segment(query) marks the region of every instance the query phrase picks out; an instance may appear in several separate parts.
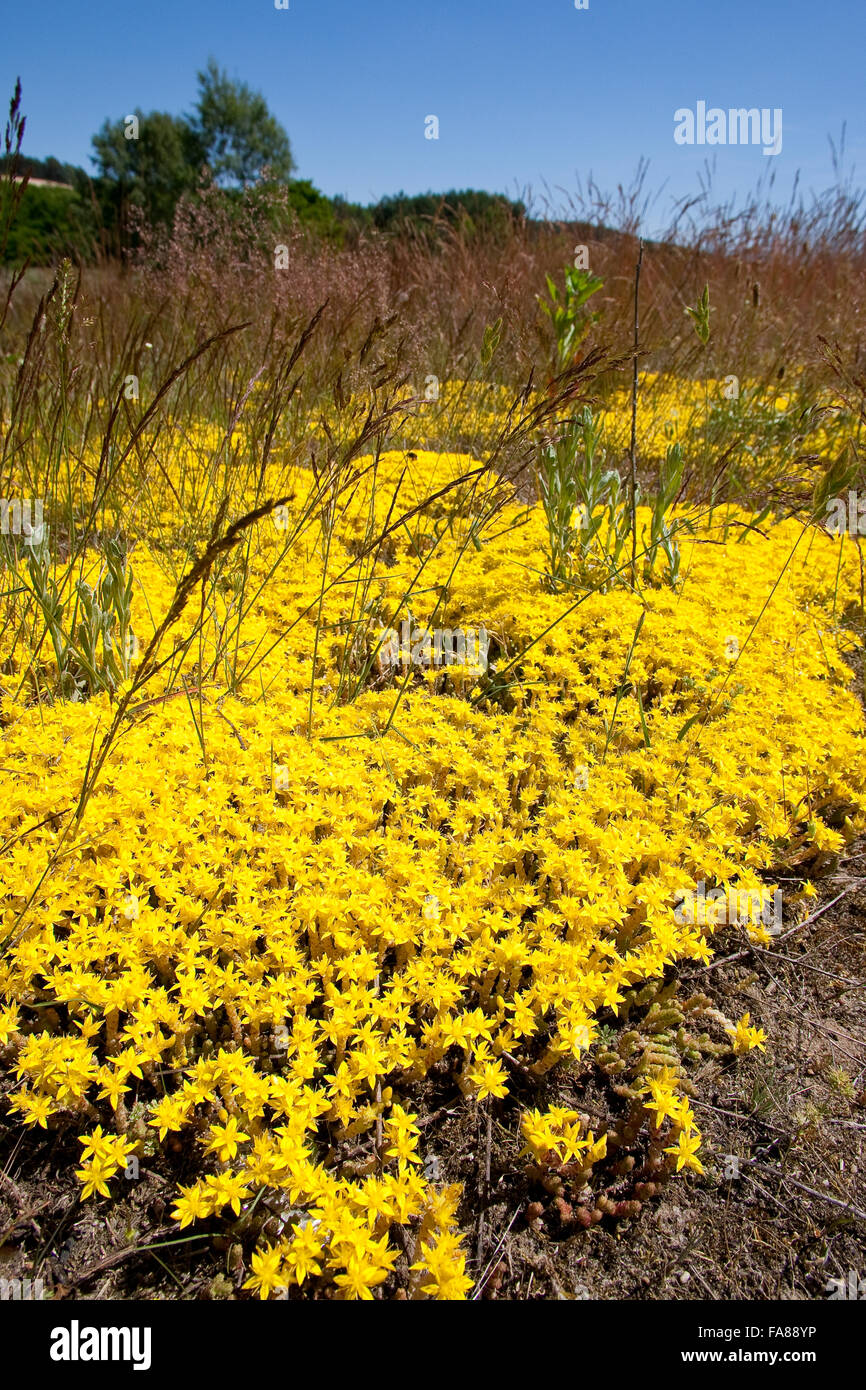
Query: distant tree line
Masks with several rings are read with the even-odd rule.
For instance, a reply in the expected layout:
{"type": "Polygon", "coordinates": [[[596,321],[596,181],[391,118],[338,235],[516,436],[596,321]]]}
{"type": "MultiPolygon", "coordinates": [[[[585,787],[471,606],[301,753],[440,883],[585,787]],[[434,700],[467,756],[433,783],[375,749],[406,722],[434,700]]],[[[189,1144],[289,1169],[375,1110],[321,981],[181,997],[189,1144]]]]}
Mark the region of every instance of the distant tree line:
{"type": "Polygon", "coordinates": [[[252,188],[281,187],[300,224],[338,244],[373,230],[394,234],[411,227],[419,235],[434,238],[459,219],[464,228],[491,234],[525,212],[523,205],[499,195],[470,190],[443,194],[393,195],[367,207],[323,194],[310,180],[293,179],[295,164],[288,135],[270,111],[263,96],[244,83],[229,78],[212,58],[198,76],[198,96],[191,114],[178,116],[165,112],[135,110],[118,119],[105,121],[92,140],[95,175],[52,157],[0,156],[0,198],[3,175],[28,176],[33,182],[25,190],[8,237],[4,257],[7,263],[47,264],[66,254],[86,262],[100,255],[120,255],[134,245],[142,221],[155,228],[171,226],[181,198],[195,199],[205,186],[215,184],[229,203],[242,200],[252,188]]]}

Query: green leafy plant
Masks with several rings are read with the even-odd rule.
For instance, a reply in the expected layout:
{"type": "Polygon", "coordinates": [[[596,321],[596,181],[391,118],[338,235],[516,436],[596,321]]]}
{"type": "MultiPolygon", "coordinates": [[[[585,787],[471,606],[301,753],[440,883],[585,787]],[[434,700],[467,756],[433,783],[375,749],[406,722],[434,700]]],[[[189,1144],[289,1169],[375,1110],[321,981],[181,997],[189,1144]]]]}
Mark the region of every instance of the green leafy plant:
{"type": "Polygon", "coordinates": [[[707,345],[710,335],[710,320],[709,287],[706,283],[702,294],[695,306],[686,306],[685,312],[692,320],[696,334],[703,346],[707,345]]]}
{"type": "Polygon", "coordinates": [[[41,614],[54,651],[61,695],[72,700],[81,700],[100,691],[114,690],[128,678],[134,647],[131,619],[133,577],[124,547],[118,541],[107,539],[103,551],[105,565],[94,587],[80,579],[76,582],[71,617],[66,621],[67,606],[52,568],[47,538],[44,533],[38,546],[31,546],[27,562],[31,593],[41,614]]]}
{"type": "Polygon", "coordinates": [[[486,369],[490,364],[500,344],[502,332],[502,320],[501,316],[485,326],[484,334],[480,357],[482,369],[486,369]]]}
{"type": "Polygon", "coordinates": [[[554,591],[573,582],[575,560],[583,568],[603,565],[606,571],[615,571],[630,528],[630,514],[620,476],[615,470],[605,468],[605,452],[601,445],[603,423],[587,406],[580,414],[568,421],[558,439],[542,448],[538,468],[539,491],[548,529],[548,583],[554,591]]]}
{"type": "Polygon", "coordinates": [[[668,513],[678,497],[682,483],[683,469],[683,452],[680,444],[676,443],[668,447],[660,473],[658,491],[653,501],[649,537],[645,526],[642,531],[641,541],[646,551],[644,573],[648,579],[653,573],[655,564],[660,552],[664,554],[668,562],[668,580],[675,587],[679,577],[680,563],[680,552],[676,537],[677,529],[685,524],[682,518],[669,520],[668,513]]]}
{"type": "Polygon", "coordinates": [[[599,319],[600,314],[587,312],[584,307],[591,296],[603,287],[603,281],[587,270],[572,265],[565,268],[565,286],[561,297],[555,281],[549,274],[545,277],[550,300],[537,296],[540,307],[552,323],[556,341],[556,362],[559,369],[565,367],[572,359],[577,348],[586,336],[592,324],[599,319]]]}
{"type": "MultiPolygon", "coordinates": [[[[628,495],[617,470],[605,468],[605,452],[601,445],[603,422],[586,406],[579,415],[568,421],[559,438],[541,449],[537,471],[539,490],[548,530],[548,584],[554,592],[574,582],[576,563],[586,573],[600,568],[614,577],[633,524],[628,495]]],[[[671,519],[669,513],[679,494],[683,476],[683,453],[679,443],[669,447],[662,465],[657,494],[649,500],[652,509],[649,528],[642,527],[641,544],[645,552],[644,577],[651,578],[660,553],[669,563],[665,577],[673,587],[678,581],[681,558],[675,532],[691,525],[686,518],[671,519]]]]}
{"type": "Polygon", "coordinates": [[[578,480],[578,433],[574,422],[570,422],[560,439],[541,448],[537,474],[540,495],[548,530],[548,586],[555,592],[570,580],[572,552],[580,533],[574,522],[579,519],[577,511],[579,497],[578,480]]]}

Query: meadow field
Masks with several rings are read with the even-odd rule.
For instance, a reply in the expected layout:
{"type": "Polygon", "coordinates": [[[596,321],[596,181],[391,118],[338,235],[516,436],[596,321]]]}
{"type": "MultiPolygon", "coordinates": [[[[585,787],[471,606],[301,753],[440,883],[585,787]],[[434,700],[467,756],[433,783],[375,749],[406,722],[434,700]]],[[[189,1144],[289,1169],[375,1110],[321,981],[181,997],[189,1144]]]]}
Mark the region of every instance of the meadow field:
{"type": "MultiPolygon", "coordinates": [[[[183,202],[170,230],[141,234],[130,256],[5,270],[0,285],[0,409],[3,579],[0,606],[0,1248],[4,1278],[42,1281],[55,1299],[826,1299],[863,1265],[865,747],[863,225],[860,197],[842,185],[787,209],[684,207],[665,239],[640,240],[641,185],[611,201],[590,185],[567,220],[514,214],[484,228],[458,212],[334,245],[301,225],[277,192],[183,202]]],[[[0,207],[12,227],[17,189],[7,170],[0,207]]]]}

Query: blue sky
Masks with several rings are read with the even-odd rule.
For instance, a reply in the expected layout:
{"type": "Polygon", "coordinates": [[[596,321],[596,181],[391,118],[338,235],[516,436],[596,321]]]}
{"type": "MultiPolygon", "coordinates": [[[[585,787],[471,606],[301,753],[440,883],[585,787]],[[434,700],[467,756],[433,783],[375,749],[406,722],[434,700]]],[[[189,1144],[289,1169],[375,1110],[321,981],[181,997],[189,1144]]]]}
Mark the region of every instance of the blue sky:
{"type": "Polygon", "coordinates": [[[475,187],[508,192],[571,189],[591,171],[602,188],[630,182],[640,156],[649,159],[648,187],[663,190],[657,205],[659,226],[674,197],[693,193],[709,148],[674,144],[674,111],[697,105],[783,109],[782,153],[765,157],[759,145],[716,148],[714,186],[722,196],[744,193],[772,168],[779,191],[787,191],[798,168],[807,188],[823,189],[832,179],[828,134],[837,139],[846,120],[848,161],[860,177],[866,160],[866,8],[849,0],[728,0],[727,4],[695,0],[589,0],[589,9],[575,10],[574,0],[290,0],[289,10],[276,10],[273,0],[150,0],[140,5],[107,0],[33,0],[6,8],[0,64],[0,97],[4,105],[20,73],[28,122],[25,152],[42,157],[52,154],[90,169],[90,137],[106,117],[122,117],[134,108],[189,111],[196,95],[195,73],[212,54],[230,73],[262,91],[292,140],[299,173],[326,191],[366,203],[388,193],[475,187]],[[439,117],[439,140],[423,138],[427,115],[439,117]]]}

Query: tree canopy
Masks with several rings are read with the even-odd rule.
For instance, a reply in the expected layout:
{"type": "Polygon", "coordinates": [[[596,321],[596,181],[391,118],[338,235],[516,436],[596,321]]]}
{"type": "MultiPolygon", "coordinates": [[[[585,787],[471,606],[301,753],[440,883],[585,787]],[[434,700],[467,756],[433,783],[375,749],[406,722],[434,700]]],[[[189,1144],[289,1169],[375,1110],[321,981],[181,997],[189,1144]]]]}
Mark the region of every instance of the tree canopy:
{"type": "Polygon", "coordinates": [[[201,151],[196,134],[185,120],[165,112],[153,111],[146,114],[137,109],[132,116],[112,122],[107,120],[92,140],[99,177],[105,182],[109,198],[121,218],[129,204],[141,206],[150,222],[170,222],[180,196],[195,187],[202,164],[201,151]]]}
{"type": "Polygon", "coordinates": [[[109,197],[121,219],[128,205],[140,206],[150,222],[171,222],[179,197],[195,187],[205,166],[222,187],[244,187],[257,180],[265,169],[272,181],[288,181],[295,166],[287,133],[271,113],[263,96],[244,83],[231,79],[211,57],[205,70],[198,73],[199,93],[192,115],[178,116],[158,111],[143,113],[140,109],[116,121],[106,120],[92,141],[98,176],[107,185],[109,197]]]}
{"type": "Polygon", "coordinates": [[[286,132],[269,110],[263,95],[254,91],[245,83],[231,80],[211,57],[205,70],[198,73],[199,95],[190,125],[216,182],[231,186],[244,186],[256,180],[266,167],[273,181],[287,181],[296,167],[286,132]]]}

